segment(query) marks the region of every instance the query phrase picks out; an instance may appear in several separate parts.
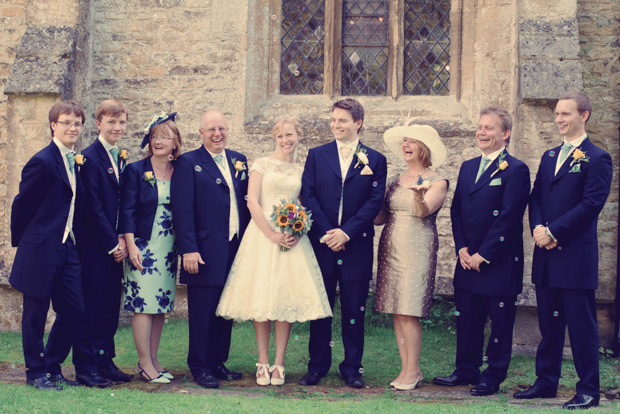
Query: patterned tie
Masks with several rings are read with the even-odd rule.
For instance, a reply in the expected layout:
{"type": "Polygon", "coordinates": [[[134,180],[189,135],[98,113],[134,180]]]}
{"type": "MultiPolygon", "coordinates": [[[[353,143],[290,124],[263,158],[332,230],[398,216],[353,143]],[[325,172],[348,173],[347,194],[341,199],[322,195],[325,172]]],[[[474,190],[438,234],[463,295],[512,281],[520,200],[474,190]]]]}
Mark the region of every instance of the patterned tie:
{"type": "Polygon", "coordinates": [[[110,154],[111,154],[116,165],[118,166],[118,160],[119,153],[118,149],[114,147],[115,148],[110,149],[110,154]]]}
{"type": "Polygon", "coordinates": [[[224,169],[223,158],[224,157],[220,154],[218,154],[214,156],[214,158],[215,162],[223,169],[224,169]]]}
{"type": "Polygon", "coordinates": [[[560,165],[562,165],[568,156],[573,147],[573,145],[569,143],[565,142],[562,147],[561,150],[559,160],[560,165]]]}
{"type": "Polygon", "coordinates": [[[340,152],[342,159],[346,161],[349,157],[352,150],[350,147],[344,145],[340,147],[340,152]]]}
{"type": "Polygon", "coordinates": [[[74,152],[70,152],[66,154],[66,157],[68,161],[70,172],[73,173],[75,164],[75,154],[74,152]]]}
{"type": "Polygon", "coordinates": [[[490,158],[483,156],[481,160],[481,161],[478,172],[476,177],[475,182],[476,183],[484,172],[487,165],[490,161],[490,158]]]}

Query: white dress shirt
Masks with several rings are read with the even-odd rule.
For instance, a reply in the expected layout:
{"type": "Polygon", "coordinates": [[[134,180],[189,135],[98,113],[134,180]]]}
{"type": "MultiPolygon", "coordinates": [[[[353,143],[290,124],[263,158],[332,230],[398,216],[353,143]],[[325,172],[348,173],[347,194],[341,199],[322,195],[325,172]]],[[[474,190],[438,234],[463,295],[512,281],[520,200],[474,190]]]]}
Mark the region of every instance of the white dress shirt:
{"type": "MultiPolygon", "coordinates": [[[[564,159],[562,163],[560,163],[560,154],[557,154],[557,158],[555,170],[555,174],[557,174],[562,165],[569,160],[571,155],[575,149],[581,145],[583,141],[587,138],[587,134],[585,134],[580,137],[576,139],[569,143],[570,144],[574,146],[568,154],[565,160],[564,159]]],[[[566,137],[565,137],[563,142],[567,144],[566,137]]],[[[560,151],[561,153],[561,148],[560,151]]]]}
{"type": "Polygon", "coordinates": [[[217,154],[207,150],[214,159],[215,164],[217,165],[229,187],[230,203],[229,230],[229,241],[233,239],[234,236],[238,234],[239,228],[239,220],[238,207],[234,185],[225,149],[221,154],[223,167],[215,161],[215,157],[217,154]]]}

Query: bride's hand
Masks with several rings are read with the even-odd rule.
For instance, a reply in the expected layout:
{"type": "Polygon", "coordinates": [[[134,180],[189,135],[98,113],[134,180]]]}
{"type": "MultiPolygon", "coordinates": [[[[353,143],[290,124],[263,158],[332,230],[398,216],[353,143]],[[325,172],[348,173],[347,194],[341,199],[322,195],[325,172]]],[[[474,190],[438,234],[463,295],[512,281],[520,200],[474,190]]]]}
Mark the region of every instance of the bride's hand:
{"type": "Polygon", "coordinates": [[[288,235],[284,233],[275,231],[272,231],[269,236],[269,239],[274,243],[283,247],[288,247],[286,244],[287,237],[288,235]]]}
{"type": "Polygon", "coordinates": [[[288,234],[286,236],[285,243],[287,248],[291,249],[297,245],[299,241],[299,239],[292,235],[288,234]]]}

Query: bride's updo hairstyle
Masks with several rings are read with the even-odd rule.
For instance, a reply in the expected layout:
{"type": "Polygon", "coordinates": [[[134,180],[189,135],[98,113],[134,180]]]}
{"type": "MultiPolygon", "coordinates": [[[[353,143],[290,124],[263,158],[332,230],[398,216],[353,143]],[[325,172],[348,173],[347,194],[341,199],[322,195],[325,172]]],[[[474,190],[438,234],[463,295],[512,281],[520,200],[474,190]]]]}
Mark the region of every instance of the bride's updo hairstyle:
{"type": "Polygon", "coordinates": [[[272,135],[274,139],[280,131],[284,124],[289,124],[293,125],[299,137],[301,137],[303,132],[301,127],[299,123],[295,118],[291,117],[284,117],[275,121],[272,131],[272,135]]]}

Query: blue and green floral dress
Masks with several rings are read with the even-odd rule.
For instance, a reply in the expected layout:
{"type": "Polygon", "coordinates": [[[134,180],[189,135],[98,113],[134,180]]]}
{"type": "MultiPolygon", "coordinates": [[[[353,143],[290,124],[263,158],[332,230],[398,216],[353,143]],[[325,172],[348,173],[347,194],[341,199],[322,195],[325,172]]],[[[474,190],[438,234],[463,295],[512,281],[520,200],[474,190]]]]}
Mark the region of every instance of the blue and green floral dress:
{"type": "Polygon", "coordinates": [[[177,255],[170,203],[170,181],[157,180],[158,198],[158,204],[151,236],[149,240],[136,237],[135,242],[140,251],[143,270],[139,270],[133,266],[130,260],[126,260],[125,271],[124,296],[124,309],[139,313],[156,314],[169,312],[173,310],[176,290],[177,255]]]}

